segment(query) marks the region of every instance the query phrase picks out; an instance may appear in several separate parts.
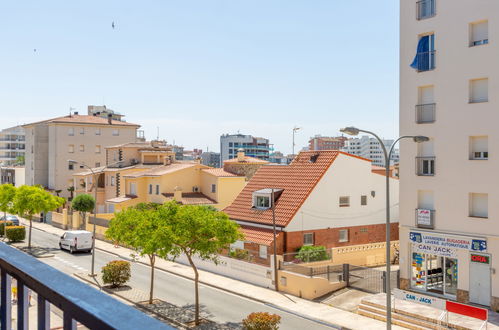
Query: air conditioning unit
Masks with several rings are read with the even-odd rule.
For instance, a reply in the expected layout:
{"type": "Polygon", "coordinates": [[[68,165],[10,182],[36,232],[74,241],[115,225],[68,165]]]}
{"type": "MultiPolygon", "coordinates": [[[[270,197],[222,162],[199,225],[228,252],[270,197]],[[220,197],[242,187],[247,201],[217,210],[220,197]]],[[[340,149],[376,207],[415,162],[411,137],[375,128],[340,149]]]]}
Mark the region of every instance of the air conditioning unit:
{"type": "Polygon", "coordinates": [[[200,190],[198,186],[193,186],[192,191],[195,192],[199,192],[200,190]]]}
{"type": "Polygon", "coordinates": [[[473,159],[488,159],[488,152],[474,152],[473,155],[473,159]]]}
{"type": "Polygon", "coordinates": [[[130,165],[134,165],[139,164],[139,160],[137,159],[131,159],[130,163],[132,164],[130,165]]]}

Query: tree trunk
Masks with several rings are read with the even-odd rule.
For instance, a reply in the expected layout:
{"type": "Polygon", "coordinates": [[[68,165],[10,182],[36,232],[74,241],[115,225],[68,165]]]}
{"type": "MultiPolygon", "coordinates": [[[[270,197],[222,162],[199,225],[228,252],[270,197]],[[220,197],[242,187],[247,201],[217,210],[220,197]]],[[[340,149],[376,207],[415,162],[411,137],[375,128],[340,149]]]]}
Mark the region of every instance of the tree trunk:
{"type": "Polygon", "coordinates": [[[199,304],[199,274],[197,268],[194,263],[190,255],[186,253],[186,255],[191,266],[194,272],[195,278],[194,276],[195,286],[195,324],[196,326],[200,324],[199,313],[200,315],[199,304]]]}
{"type": "Polygon", "coordinates": [[[155,255],[148,255],[150,260],[151,270],[150,288],[149,303],[150,304],[154,303],[153,302],[153,298],[154,280],[154,271],[155,259],[155,255]]]}
{"type": "Polygon", "coordinates": [[[29,216],[29,220],[30,224],[29,229],[29,236],[28,245],[28,249],[31,249],[31,242],[32,226],[32,216],[29,216]]]}

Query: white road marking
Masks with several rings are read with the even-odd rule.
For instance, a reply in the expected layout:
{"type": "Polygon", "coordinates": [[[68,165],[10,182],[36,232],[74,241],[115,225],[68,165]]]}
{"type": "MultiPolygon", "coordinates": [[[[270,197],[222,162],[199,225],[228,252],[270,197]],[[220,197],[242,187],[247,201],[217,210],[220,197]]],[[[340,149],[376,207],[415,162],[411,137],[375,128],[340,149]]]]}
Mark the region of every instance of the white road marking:
{"type": "Polygon", "coordinates": [[[62,258],[56,255],[54,258],[55,259],[71,267],[81,271],[88,271],[87,269],[77,265],[72,262],[62,258]]]}

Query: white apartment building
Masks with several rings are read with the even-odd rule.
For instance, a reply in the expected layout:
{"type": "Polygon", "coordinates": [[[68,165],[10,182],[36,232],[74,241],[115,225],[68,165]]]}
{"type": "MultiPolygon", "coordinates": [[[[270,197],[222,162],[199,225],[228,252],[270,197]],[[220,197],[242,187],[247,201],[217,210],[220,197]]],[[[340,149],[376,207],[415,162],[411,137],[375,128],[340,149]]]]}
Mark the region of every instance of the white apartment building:
{"type": "MultiPolygon", "coordinates": [[[[385,166],[383,151],[377,139],[367,136],[362,136],[359,138],[351,138],[345,141],[345,145],[341,150],[348,153],[372,160],[373,165],[381,166],[385,166]]],[[[397,148],[393,150],[391,160],[391,164],[398,163],[399,159],[399,152],[397,148]]],[[[388,152],[394,141],[392,140],[382,140],[388,152]]]]}
{"type": "Polygon", "coordinates": [[[112,115],[108,119],[95,115],[79,115],[76,111],[74,114],[66,116],[29,124],[23,126],[26,132],[25,181],[26,185],[34,185],[38,184],[55,191],[61,189],[60,196],[65,197],[72,196],[68,189],[73,186],[73,173],[86,169],[85,164],[90,167],[98,167],[106,165],[106,147],[136,141],[139,125],[112,119],[112,115]],[[79,163],[71,163],[67,160],[74,160],[79,163]]]}
{"type": "Polygon", "coordinates": [[[468,1],[462,0],[430,0],[414,1],[401,0],[400,57],[400,135],[427,135],[431,140],[420,145],[406,139],[401,143],[400,176],[400,268],[401,287],[467,303],[475,303],[499,310],[499,203],[494,202],[499,196],[498,174],[499,162],[499,131],[497,127],[499,120],[499,63],[499,2],[495,0],[468,1]]]}
{"type": "Polygon", "coordinates": [[[268,161],[273,148],[270,144],[268,139],[260,137],[254,137],[250,135],[236,134],[225,134],[220,137],[220,145],[221,163],[226,160],[236,158],[239,149],[243,149],[246,155],[252,157],[268,161]]]}
{"type": "Polygon", "coordinates": [[[14,126],[16,127],[7,128],[0,131],[0,164],[6,166],[16,164],[18,161],[18,157],[24,157],[25,153],[25,133],[24,129],[20,126],[14,126]]]}

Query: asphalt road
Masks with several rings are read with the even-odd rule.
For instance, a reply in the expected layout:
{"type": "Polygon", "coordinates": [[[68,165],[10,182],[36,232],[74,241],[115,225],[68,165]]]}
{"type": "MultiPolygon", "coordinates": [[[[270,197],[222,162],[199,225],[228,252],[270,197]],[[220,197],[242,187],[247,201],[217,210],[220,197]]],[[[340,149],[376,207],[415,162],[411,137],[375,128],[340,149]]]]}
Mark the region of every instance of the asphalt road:
{"type": "MultiPolygon", "coordinates": [[[[268,312],[277,314],[281,316],[281,329],[332,329],[332,327],[319,322],[286,312],[258,302],[211,287],[200,284],[200,299],[203,316],[220,323],[234,324],[235,328],[250,312],[268,312]]],[[[53,249],[54,257],[42,258],[40,260],[67,274],[80,273],[90,273],[91,257],[90,253],[81,253],[71,254],[65,251],[60,251],[58,247],[59,237],[33,228],[32,244],[53,249]]],[[[194,285],[193,281],[156,269],[155,276],[154,296],[179,306],[187,306],[192,307],[194,300],[194,285]]],[[[149,292],[150,268],[140,263],[132,263],[132,277],[129,284],[133,287],[149,292]]],[[[101,267],[111,260],[119,259],[119,257],[96,249],[96,272],[100,272],[101,267]]]]}

